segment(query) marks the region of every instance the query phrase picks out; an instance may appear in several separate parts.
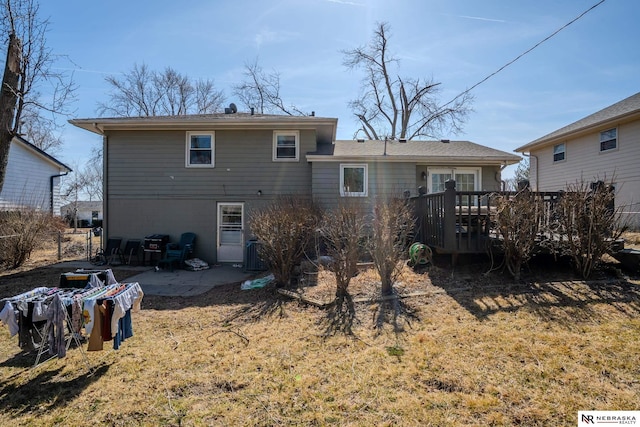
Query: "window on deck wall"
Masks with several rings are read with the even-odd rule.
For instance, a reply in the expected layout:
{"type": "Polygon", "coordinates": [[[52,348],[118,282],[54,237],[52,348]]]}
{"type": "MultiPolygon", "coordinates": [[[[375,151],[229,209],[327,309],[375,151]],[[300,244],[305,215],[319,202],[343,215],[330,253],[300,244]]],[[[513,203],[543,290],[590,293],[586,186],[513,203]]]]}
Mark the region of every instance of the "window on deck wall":
{"type": "Polygon", "coordinates": [[[186,167],[214,167],[214,133],[205,133],[187,132],[186,141],[186,167]]]}
{"type": "Polygon", "coordinates": [[[479,169],[445,168],[428,168],[428,176],[427,189],[428,193],[435,193],[445,191],[445,182],[453,178],[456,182],[456,191],[479,191],[480,186],[479,177],[479,169]]]}
{"type": "MultiPolygon", "coordinates": [[[[480,191],[480,169],[462,168],[428,168],[428,176],[427,189],[428,193],[436,193],[445,191],[445,182],[451,179],[455,180],[456,184],[456,191],[480,191]]],[[[466,205],[470,201],[468,196],[463,196],[462,203],[466,205]]],[[[477,196],[473,196],[471,200],[473,204],[477,204],[477,196]]]]}
{"type": "Polygon", "coordinates": [[[367,164],[340,164],[340,195],[344,197],[366,197],[368,193],[368,182],[367,164]]]}

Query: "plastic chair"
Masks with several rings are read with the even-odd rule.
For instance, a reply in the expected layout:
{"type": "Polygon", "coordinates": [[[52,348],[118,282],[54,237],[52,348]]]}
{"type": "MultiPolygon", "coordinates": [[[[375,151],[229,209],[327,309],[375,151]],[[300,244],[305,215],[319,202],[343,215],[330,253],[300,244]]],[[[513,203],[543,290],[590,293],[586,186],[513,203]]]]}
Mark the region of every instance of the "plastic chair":
{"type": "Polygon", "coordinates": [[[182,234],[179,243],[169,243],[166,247],[165,257],[159,261],[158,266],[167,264],[172,272],[175,264],[180,268],[183,268],[186,257],[192,252],[196,236],[193,232],[187,232],[182,234]]]}

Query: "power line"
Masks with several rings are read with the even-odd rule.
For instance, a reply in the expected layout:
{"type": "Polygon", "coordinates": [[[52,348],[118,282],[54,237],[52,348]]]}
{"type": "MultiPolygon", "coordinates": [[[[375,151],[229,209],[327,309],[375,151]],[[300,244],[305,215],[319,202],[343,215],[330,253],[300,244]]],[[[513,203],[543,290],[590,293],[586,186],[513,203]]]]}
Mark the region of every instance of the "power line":
{"type": "Polygon", "coordinates": [[[538,47],[572,24],[580,19],[598,6],[607,0],[601,0],[589,8],[572,20],[564,25],[542,40],[501,67],[483,79],[459,94],[448,102],[441,106],[440,109],[444,109],[448,105],[454,102],[455,100],[468,93],[518,60],[538,47]]]}

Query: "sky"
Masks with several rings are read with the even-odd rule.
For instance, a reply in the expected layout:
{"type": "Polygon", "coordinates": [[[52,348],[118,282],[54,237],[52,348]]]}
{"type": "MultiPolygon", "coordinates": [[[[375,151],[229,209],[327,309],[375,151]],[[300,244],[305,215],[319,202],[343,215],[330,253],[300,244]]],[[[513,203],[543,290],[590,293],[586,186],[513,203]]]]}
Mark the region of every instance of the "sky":
{"type": "MultiPolygon", "coordinates": [[[[469,89],[595,5],[601,0],[238,0],[231,1],[205,0],[137,0],[101,2],[81,0],[41,1],[40,16],[49,18],[48,46],[62,58],[53,66],[72,73],[77,89],[73,118],[98,117],[97,104],[108,100],[109,88],[104,78],[109,75],[118,76],[143,63],[159,72],[168,66],[192,78],[214,80],[216,88],[225,92],[227,103],[234,102],[232,86],[242,81],[244,65],[257,59],[264,70],[280,72],[282,96],[286,102],[321,117],[338,117],[337,139],[352,139],[358,124],[349,111],[348,102],[358,94],[362,74],[343,67],[343,51],[368,44],[378,21],[390,24],[389,51],[399,59],[401,76],[425,78],[441,83],[439,98],[443,103],[469,89]]],[[[473,109],[463,127],[463,133],[440,135],[444,139],[465,139],[507,152],[640,91],[640,2],[633,0],[606,0],[584,16],[472,90],[473,109]]],[[[63,130],[64,148],[54,155],[72,168],[87,163],[91,148],[101,144],[101,137],[67,124],[63,130]]],[[[515,168],[510,167],[504,172],[507,178],[515,168]]]]}

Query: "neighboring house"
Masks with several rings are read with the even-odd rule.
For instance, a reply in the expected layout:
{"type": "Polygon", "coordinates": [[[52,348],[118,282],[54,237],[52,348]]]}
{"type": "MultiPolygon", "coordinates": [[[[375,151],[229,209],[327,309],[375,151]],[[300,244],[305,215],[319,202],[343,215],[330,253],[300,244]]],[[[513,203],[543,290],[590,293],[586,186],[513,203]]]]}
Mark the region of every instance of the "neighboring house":
{"type": "Polygon", "coordinates": [[[4,184],[0,196],[0,209],[8,210],[28,207],[48,211],[55,215],[60,215],[61,199],[60,195],[61,177],[67,175],[72,169],[21,137],[17,136],[12,139],[9,154],[4,184]]]}
{"type": "Polygon", "coordinates": [[[567,185],[593,182],[599,180],[614,184],[616,205],[636,229],[640,226],[640,92],[634,95],[518,148],[514,151],[530,156],[530,182],[533,189],[539,191],[555,191],[565,189],[567,185]]]}
{"type": "Polygon", "coordinates": [[[107,236],[120,236],[126,239],[140,239],[153,234],[167,234],[175,243],[183,232],[196,232],[195,256],[209,262],[243,262],[246,241],[251,237],[249,219],[252,212],[283,194],[303,194],[312,196],[326,207],[332,207],[339,198],[355,198],[360,201],[372,201],[377,195],[409,193],[416,196],[419,187],[426,187],[428,191],[440,191],[446,179],[455,178],[463,188],[477,190],[500,190],[500,169],[519,160],[518,156],[467,142],[335,141],[337,119],[331,118],[234,113],[227,114],[157,117],[78,119],[69,121],[74,125],[103,136],[105,182],[104,193],[104,228],[107,236]]]}
{"type": "Polygon", "coordinates": [[[101,223],[103,219],[103,205],[102,201],[80,201],[76,202],[72,202],[61,207],[61,214],[64,218],[69,220],[71,225],[73,225],[76,217],[78,221],[78,226],[84,225],[91,226],[96,222],[101,223]]]}

